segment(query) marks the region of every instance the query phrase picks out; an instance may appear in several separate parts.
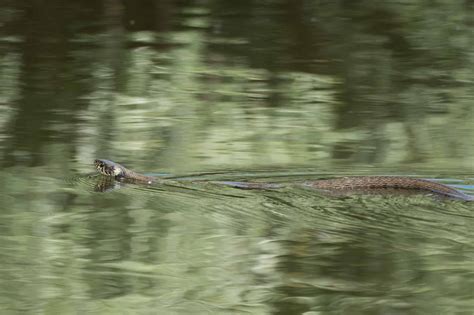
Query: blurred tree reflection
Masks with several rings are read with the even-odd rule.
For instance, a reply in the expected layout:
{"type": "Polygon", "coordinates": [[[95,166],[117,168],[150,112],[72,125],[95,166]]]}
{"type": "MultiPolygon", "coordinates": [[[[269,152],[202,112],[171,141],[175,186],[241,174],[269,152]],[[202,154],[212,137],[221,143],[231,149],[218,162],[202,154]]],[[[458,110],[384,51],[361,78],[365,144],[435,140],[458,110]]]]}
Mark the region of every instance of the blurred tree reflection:
{"type": "Polygon", "coordinates": [[[3,87],[0,118],[5,165],[11,165],[25,159],[34,165],[46,163],[41,157],[51,145],[61,143],[70,158],[79,154],[126,157],[151,162],[161,160],[178,167],[193,167],[196,163],[246,166],[257,165],[264,159],[275,164],[317,164],[330,166],[332,162],[403,165],[426,163],[445,167],[456,164],[463,168],[471,168],[472,145],[463,140],[474,136],[472,100],[473,49],[470,26],[473,5],[468,2],[439,3],[411,2],[338,1],[326,3],[300,0],[250,1],[130,1],[109,0],[68,3],[50,0],[45,7],[40,3],[7,2],[0,18],[4,27],[1,32],[3,56],[1,66],[11,70],[0,78],[3,87]],[[85,147],[93,143],[93,153],[85,147]]]}

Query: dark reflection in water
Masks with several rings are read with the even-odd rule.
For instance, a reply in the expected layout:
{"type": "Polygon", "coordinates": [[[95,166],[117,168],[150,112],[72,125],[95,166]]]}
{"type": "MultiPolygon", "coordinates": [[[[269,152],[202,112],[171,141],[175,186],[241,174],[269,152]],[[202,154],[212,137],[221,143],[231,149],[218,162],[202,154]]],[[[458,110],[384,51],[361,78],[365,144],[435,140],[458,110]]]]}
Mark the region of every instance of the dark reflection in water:
{"type": "Polygon", "coordinates": [[[472,145],[466,140],[474,135],[472,124],[472,53],[470,19],[472,8],[468,2],[432,5],[417,1],[405,4],[388,2],[373,7],[370,1],[354,3],[318,3],[309,1],[223,2],[209,4],[189,2],[149,1],[145,2],[108,0],[100,2],[68,3],[57,1],[6,4],[1,16],[2,82],[1,143],[4,166],[23,162],[38,166],[49,162],[50,147],[59,144],[62,155],[73,161],[84,156],[95,158],[93,153],[149,165],[193,169],[218,165],[251,166],[274,164],[318,165],[322,168],[359,164],[417,168],[427,166],[472,171],[472,145]]]}
{"type": "Polygon", "coordinates": [[[90,314],[150,313],[363,314],[467,314],[473,305],[473,206],[469,203],[435,199],[424,196],[354,196],[335,198],[296,188],[285,188],[275,191],[246,191],[191,181],[200,179],[285,181],[289,178],[324,177],[342,174],[404,174],[445,179],[472,190],[474,145],[473,88],[472,1],[433,2],[419,1],[248,1],[116,1],[6,1],[0,5],[0,190],[0,308],[2,313],[90,314]],[[125,185],[82,175],[91,172],[94,158],[109,158],[138,170],[162,176],[184,176],[186,187],[125,185]]]}

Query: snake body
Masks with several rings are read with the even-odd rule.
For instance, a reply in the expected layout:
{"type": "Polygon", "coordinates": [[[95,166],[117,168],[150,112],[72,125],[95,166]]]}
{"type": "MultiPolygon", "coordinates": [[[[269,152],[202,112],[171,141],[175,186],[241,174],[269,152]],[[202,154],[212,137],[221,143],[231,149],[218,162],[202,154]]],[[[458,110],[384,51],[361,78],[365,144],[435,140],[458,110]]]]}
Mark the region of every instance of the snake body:
{"type": "MultiPolygon", "coordinates": [[[[415,191],[433,193],[437,195],[459,199],[467,201],[474,201],[474,196],[466,194],[449,186],[429,180],[402,176],[352,176],[348,177],[339,177],[335,178],[314,180],[301,182],[298,185],[318,190],[334,192],[346,192],[362,190],[367,191],[374,190],[396,190],[415,191]]],[[[113,176],[117,179],[151,184],[157,180],[153,177],[144,175],[130,170],[119,164],[109,160],[99,159],[95,161],[95,166],[100,173],[107,176],[113,176]]],[[[246,189],[272,189],[284,187],[284,185],[272,183],[229,182],[216,182],[237,188],[246,189]]]]}
{"type": "Polygon", "coordinates": [[[474,197],[466,194],[447,185],[429,180],[422,179],[403,176],[353,176],[351,177],[346,177],[308,181],[304,182],[303,185],[311,188],[332,191],[342,191],[361,190],[370,191],[371,189],[376,190],[380,190],[387,189],[394,190],[398,189],[433,193],[438,195],[455,198],[467,201],[474,201],[474,197]]]}

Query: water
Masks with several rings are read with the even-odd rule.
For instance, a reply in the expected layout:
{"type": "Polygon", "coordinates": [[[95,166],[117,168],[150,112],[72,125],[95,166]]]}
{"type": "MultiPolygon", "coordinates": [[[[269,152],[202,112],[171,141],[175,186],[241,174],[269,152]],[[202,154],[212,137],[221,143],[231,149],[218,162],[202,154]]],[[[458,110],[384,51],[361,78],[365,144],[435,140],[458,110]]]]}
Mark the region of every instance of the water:
{"type": "Polygon", "coordinates": [[[423,195],[355,195],[335,197],[297,187],[252,191],[210,184],[210,180],[236,181],[289,182],[343,175],[407,175],[435,179],[474,195],[474,124],[472,4],[468,2],[436,3],[392,1],[374,2],[256,1],[217,2],[205,1],[149,1],[141,4],[114,0],[71,3],[57,0],[38,3],[3,2],[0,12],[0,242],[0,312],[7,314],[368,314],[471,314],[474,303],[473,204],[423,195]],[[107,182],[93,174],[93,159],[106,158],[159,177],[179,177],[180,185],[126,185],[107,182]]]}

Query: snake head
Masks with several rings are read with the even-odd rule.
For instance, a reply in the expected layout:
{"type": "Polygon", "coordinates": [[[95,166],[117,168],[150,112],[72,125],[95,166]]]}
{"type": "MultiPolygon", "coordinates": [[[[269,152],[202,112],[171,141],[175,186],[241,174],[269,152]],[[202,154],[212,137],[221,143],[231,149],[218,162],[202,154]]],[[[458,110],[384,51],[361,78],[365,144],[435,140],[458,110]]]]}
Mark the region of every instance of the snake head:
{"type": "Polygon", "coordinates": [[[118,177],[122,177],[124,174],[123,167],[120,165],[111,161],[103,159],[96,159],[94,162],[96,168],[102,175],[118,177]]]}

